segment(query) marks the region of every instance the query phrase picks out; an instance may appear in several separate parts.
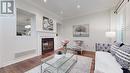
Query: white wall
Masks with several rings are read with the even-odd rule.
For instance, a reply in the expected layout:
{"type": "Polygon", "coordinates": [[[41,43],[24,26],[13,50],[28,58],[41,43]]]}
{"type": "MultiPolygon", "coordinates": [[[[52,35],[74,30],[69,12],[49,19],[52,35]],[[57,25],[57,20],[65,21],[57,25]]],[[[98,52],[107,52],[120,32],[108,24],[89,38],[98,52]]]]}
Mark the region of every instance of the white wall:
{"type": "Polygon", "coordinates": [[[0,43],[0,67],[2,67],[2,61],[1,63],[2,59],[2,47],[3,49],[2,43],[3,45],[2,40],[2,28],[1,21],[1,17],[0,20],[0,37],[1,35],[0,40],[1,40],[0,43]]]}
{"type": "Polygon", "coordinates": [[[105,33],[108,29],[108,25],[110,24],[110,12],[108,11],[103,11],[105,12],[100,12],[93,14],[92,14],[85,16],[80,17],[73,19],[71,19],[63,21],[64,25],[63,23],[63,30],[62,34],[63,32],[62,36],[64,39],[77,40],[77,39],[82,40],[85,42],[85,45],[88,45],[89,48],[86,48],[86,50],[93,51],[95,51],[95,43],[98,42],[107,42],[107,38],[105,37],[105,33]],[[80,24],[89,24],[90,32],[89,31],[90,35],[89,37],[73,37],[73,25],[78,25],[80,24]]]}
{"type": "Polygon", "coordinates": [[[57,24],[57,30],[58,36],[56,36],[57,41],[56,42],[58,43],[55,44],[57,49],[63,47],[61,42],[63,41],[62,36],[63,30],[62,32],[63,28],[62,30],[63,26],[62,28],[63,24],[57,24]]]}
{"type": "Polygon", "coordinates": [[[0,39],[1,41],[0,42],[1,46],[0,44],[0,64],[1,66],[5,66],[22,60],[38,55],[42,54],[41,53],[41,47],[40,42],[41,42],[39,38],[41,37],[39,36],[54,37],[55,37],[55,34],[49,33],[38,32],[36,31],[38,28],[37,26],[41,25],[42,16],[46,16],[54,19],[59,22],[60,22],[59,17],[48,11],[42,10],[42,7],[40,8],[35,7],[35,4],[34,6],[28,3],[23,1],[24,0],[16,0],[16,7],[22,9],[31,13],[35,14],[35,18],[33,20],[32,29],[32,33],[31,37],[20,37],[16,36],[16,16],[15,14],[10,16],[5,16],[7,17],[0,16],[0,31],[1,29],[0,34],[1,32],[0,39]],[[24,57],[17,59],[14,57],[15,53],[19,53],[25,51],[32,50],[34,49],[39,50],[35,54],[24,57]]]}
{"type": "MultiPolygon", "coordinates": [[[[14,63],[18,61],[25,59],[23,58],[28,58],[26,57],[17,59],[15,57],[15,53],[19,53],[25,51],[27,51],[33,49],[37,49],[37,35],[36,35],[37,33],[35,31],[35,19],[33,19],[32,29],[32,33],[30,37],[22,37],[16,36],[16,16],[15,14],[11,16],[7,16],[3,17],[5,16],[1,17],[3,16],[0,17],[1,19],[0,18],[1,22],[0,20],[2,27],[2,47],[3,45],[2,50],[2,59],[1,63],[2,61],[2,66],[5,66],[9,64],[14,63]]],[[[37,55],[36,53],[30,56],[27,57],[30,57],[35,56],[37,55]]]]}
{"type": "Polygon", "coordinates": [[[14,39],[15,35],[15,29],[13,28],[15,28],[14,24],[15,26],[14,22],[15,24],[15,15],[11,15],[13,16],[8,16],[2,17],[1,15],[0,19],[1,29],[2,27],[1,31],[2,29],[2,35],[1,36],[2,40],[1,45],[2,43],[2,53],[1,54],[2,58],[1,61],[2,59],[2,64],[4,64],[4,61],[5,63],[11,59],[13,59],[12,56],[13,58],[14,48],[13,47],[17,45],[14,45],[15,41],[14,39]]]}

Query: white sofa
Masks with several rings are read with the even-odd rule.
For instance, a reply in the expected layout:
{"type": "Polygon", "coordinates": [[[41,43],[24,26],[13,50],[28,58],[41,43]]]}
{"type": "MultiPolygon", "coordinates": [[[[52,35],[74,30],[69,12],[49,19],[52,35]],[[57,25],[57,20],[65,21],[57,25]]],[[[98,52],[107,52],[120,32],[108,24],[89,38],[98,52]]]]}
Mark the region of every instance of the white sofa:
{"type": "Polygon", "coordinates": [[[123,67],[121,67],[119,63],[118,65],[118,63],[115,58],[115,57],[111,55],[111,54],[107,52],[98,51],[96,52],[95,65],[95,71],[93,72],[98,73],[123,73],[123,70],[121,68],[123,67]]]}

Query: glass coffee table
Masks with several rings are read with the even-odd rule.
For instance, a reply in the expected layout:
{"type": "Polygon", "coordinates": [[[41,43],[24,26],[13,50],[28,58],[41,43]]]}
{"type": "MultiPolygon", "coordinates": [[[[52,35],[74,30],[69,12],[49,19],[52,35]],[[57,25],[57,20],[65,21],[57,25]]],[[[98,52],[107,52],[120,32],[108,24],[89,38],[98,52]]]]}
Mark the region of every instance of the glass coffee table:
{"type": "Polygon", "coordinates": [[[67,54],[57,55],[51,56],[47,58],[42,61],[43,62],[42,65],[42,73],[69,73],[69,72],[77,61],[77,55],[76,55],[69,53],[65,53],[67,54]]]}

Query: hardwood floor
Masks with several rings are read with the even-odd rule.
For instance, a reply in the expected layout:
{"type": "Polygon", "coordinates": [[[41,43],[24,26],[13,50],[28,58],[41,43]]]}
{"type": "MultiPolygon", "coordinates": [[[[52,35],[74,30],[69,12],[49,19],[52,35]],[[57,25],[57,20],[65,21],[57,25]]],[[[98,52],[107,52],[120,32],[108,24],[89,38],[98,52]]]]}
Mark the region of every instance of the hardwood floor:
{"type": "Polygon", "coordinates": [[[49,52],[45,54],[41,55],[41,59],[43,59],[49,56],[54,54],[54,51],[50,52],[49,52]]]}
{"type": "MultiPolygon", "coordinates": [[[[3,68],[0,68],[0,73],[23,73],[41,64],[41,59],[47,58],[46,57],[51,55],[55,53],[54,52],[50,52],[45,54],[44,55],[35,57],[24,61],[20,62],[7,66],[3,68]]],[[[94,73],[95,59],[95,53],[93,52],[87,51],[83,51],[82,55],[81,53],[80,55],[88,57],[91,57],[93,60],[91,66],[91,68],[90,73],[94,73]]]]}
{"type": "Polygon", "coordinates": [[[38,56],[27,60],[24,60],[24,61],[13,64],[0,69],[0,73],[23,73],[41,64],[41,59],[40,61],[41,57],[42,56],[38,56]]]}

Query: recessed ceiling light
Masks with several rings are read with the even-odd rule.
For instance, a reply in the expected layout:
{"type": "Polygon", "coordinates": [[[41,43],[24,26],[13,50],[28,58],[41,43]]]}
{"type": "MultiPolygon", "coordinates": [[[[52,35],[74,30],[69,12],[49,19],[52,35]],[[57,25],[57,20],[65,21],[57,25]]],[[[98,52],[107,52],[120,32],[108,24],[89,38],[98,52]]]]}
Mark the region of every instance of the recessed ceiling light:
{"type": "Polygon", "coordinates": [[[77,8],[80,8],[80,5],[77,5],[77,8]]]}
{"type": "Polygon", "coordinates": [[[47,1],[48,0],[44,0],[45,4],[47,1]]]}

